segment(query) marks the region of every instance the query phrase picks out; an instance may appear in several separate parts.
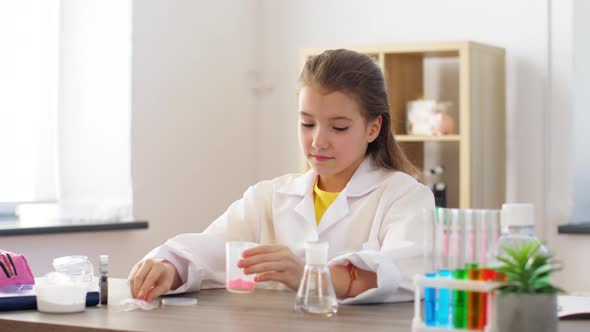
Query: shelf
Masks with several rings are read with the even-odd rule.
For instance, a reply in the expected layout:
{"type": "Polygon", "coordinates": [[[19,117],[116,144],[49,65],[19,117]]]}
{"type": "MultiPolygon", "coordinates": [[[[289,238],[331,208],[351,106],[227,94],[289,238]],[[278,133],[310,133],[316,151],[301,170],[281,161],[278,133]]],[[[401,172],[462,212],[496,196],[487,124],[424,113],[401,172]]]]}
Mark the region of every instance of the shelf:
{"type": "Polygon", "coordinates": [[[460,135],[454,135],[434,136],[430,136],[410,135],[396,135],[395,138],[398,142],[460,142],[460,135]]]}

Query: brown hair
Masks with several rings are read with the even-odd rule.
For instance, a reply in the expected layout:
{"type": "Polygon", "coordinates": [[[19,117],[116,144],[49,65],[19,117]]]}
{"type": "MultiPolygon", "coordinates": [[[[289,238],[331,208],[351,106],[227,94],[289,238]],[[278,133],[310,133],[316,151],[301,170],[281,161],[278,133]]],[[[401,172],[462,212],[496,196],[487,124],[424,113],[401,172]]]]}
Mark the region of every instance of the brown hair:
{"type": "Polygon", "coordinates": [[[419,173],[402,151],[396,141],[391,128],[391,119],[384,77],[379,67],[369,56],[345,49],[329,50],[309,58],[306,62],[299,78],[300,87],[317,87],[329,93],[336,91],[342,91],[354,97],[359,103],[364,117],[368,120],[374,120],[379,116],[383,117],[380,133],[374,141],[368,144],[367,153],[372,155],[377,165],[381,167],[404,172],[415,177],[419,177],[419,173]]]}

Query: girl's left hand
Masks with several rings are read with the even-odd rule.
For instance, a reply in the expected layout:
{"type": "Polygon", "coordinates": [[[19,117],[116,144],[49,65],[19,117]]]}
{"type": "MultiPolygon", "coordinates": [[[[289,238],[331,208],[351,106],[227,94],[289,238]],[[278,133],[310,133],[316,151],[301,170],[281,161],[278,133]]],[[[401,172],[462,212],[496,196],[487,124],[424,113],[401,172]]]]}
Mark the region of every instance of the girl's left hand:
{"type": "Polygon", "coordinates": [[[255,281],[259,282],[266,281],[277,281],[282,283],[294,290],[298,289],[304,270],[304,262],[300,258],[296,256],[284,245],[261,245],[247,250],[243,252],[243,258],[238,263],[238,267],[243,268],[246,275],[256,273],[255,281]]]}

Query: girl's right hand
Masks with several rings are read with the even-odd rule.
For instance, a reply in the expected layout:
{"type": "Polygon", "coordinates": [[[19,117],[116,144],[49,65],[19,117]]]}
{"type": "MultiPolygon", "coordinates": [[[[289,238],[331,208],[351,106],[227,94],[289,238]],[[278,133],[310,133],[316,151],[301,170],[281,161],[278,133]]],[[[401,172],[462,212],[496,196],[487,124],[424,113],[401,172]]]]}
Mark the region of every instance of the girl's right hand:
{"type": "Polygon", "coordinates": [[[143,299],[148,302],[164,293],[177,288],[183,283],[174,265],[168,261],[163,259],[148,259],[139,262],[134,266],[128,277],[133,298],[143,299]]]}

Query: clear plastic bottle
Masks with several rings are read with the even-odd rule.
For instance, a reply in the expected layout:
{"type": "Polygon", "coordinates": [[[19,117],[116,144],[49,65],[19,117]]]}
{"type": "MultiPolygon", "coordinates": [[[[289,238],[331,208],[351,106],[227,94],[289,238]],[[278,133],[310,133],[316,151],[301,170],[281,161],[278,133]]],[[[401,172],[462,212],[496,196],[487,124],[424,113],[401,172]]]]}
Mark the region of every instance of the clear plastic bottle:
{"type": "Polygon", "coordinates": [[[532,241],[540,243],[541,245],[537,252],[539,254],[548,254],[548,250],[536,236],[534,232],[534,208],[532,204],[516,203],[512,203],[508,204],[503,204],[501,212],[501,218],[502,234],[498,241],[495,252],[496,256],[504,256],[506,255],[502,247],[517,247],[525,242],[532,241]]]}
{"type": "Polygon", "coordinates": [[[294,307],[296,311],[306,313],[330,316],[334,315],[338,309],[338,303],[333,286],[329,269],[327,265],[328,247],[328,243],[324,242],[305,242],[306,256],[306,263],[304,271],[297,294],[294,307]]]}

